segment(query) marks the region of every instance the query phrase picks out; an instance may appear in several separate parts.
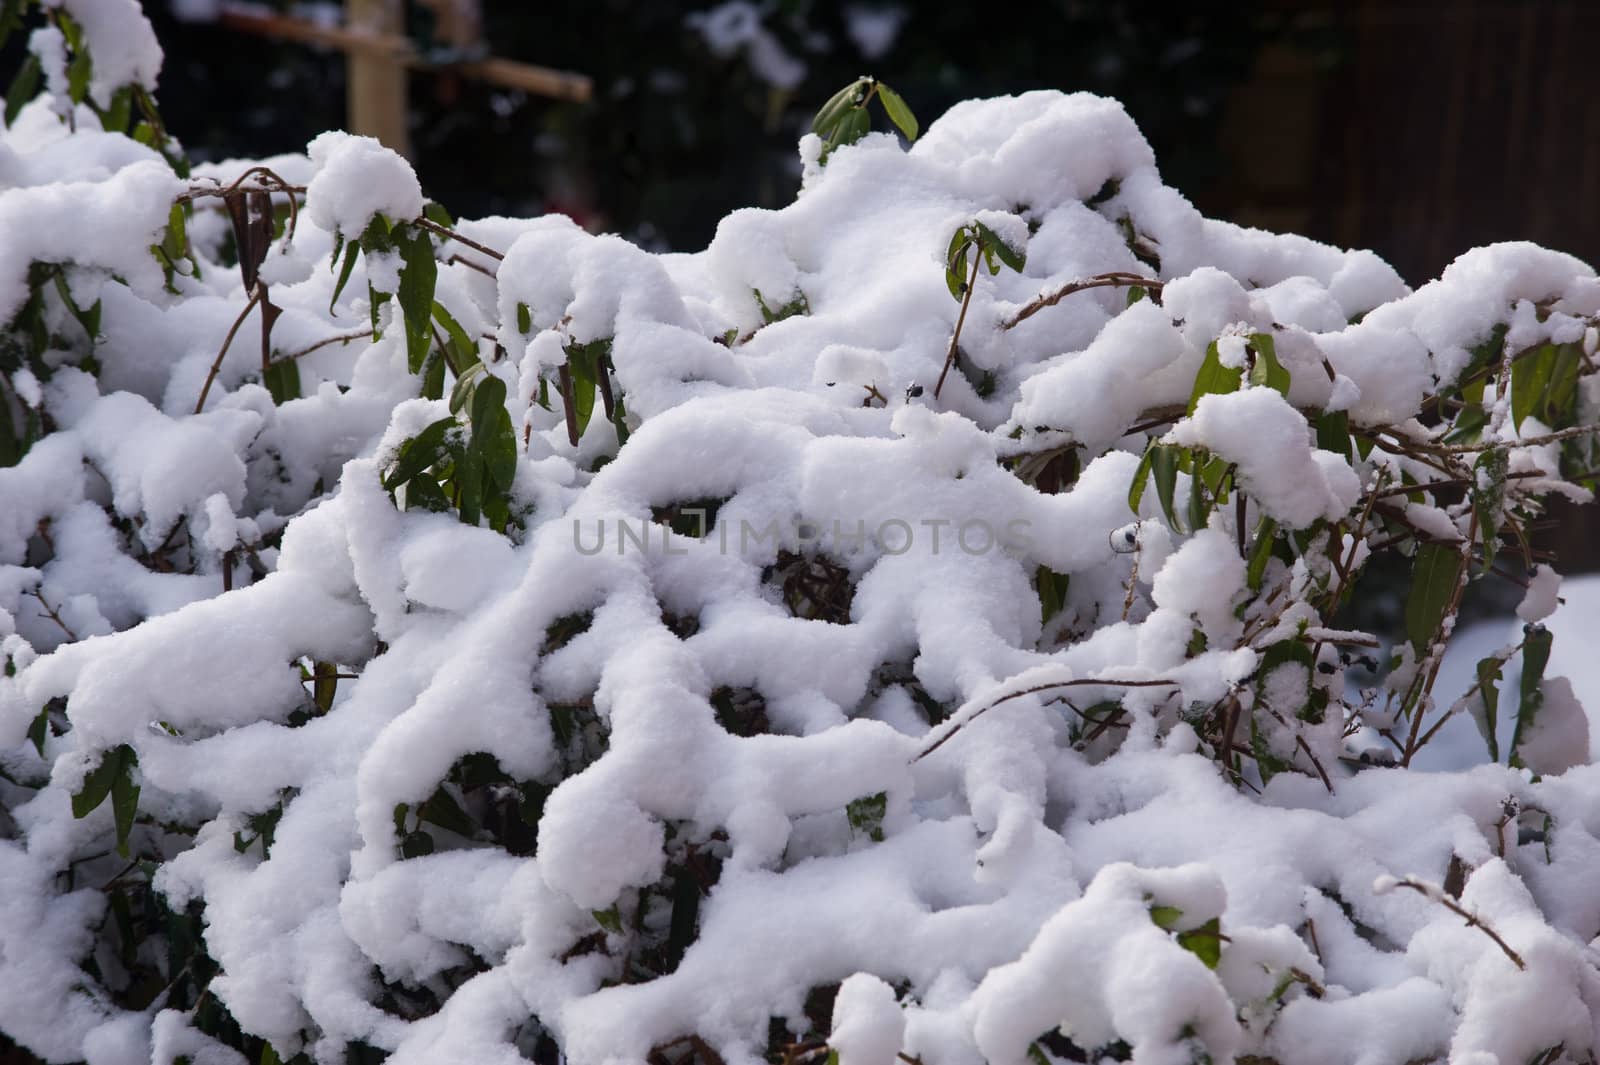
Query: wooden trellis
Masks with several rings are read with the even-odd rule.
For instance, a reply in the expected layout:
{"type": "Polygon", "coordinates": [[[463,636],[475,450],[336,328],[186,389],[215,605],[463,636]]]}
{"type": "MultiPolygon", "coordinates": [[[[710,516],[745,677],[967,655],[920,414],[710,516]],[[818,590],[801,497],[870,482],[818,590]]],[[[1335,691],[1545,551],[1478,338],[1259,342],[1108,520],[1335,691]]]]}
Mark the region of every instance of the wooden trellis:
{"type": "Polygon", "coordinates": [[[229,29],[343,51],[347,59],[347,126],[353,132],[372,136],[401,154],[410,155],[407,121],[407,83],[410,70],[446,70],[464,77],[544,97],[579,102],[588,101],[592,92],[592,80],[582,75],[490,56],[449,64],[433,64],[404,33],[404,6],[402,0],[346,0],[344,24],[333,27],[306,19],[266,12],[254,7],[225,6],[219,21],[229,29]]]}

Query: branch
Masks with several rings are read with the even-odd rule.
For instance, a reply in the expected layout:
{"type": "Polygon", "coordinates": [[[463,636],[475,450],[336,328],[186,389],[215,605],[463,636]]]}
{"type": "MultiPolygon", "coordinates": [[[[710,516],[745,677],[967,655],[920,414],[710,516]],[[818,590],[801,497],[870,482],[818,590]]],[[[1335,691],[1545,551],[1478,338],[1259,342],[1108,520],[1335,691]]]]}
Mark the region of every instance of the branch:
{"type": "Polygon", "coordinates": [[[1525,962],[1481,917],[1458,904],[1435,885],[1408,876],[1403,878],[1381,877],[1373,887],[1376,892],[1382,894],[1396,887],[1408,888],[1433,900],[1464,919],[1467,925],[1482,930],[1500,948],[1519,970],[1526,970],[1525,962]]]}
{"type": "Polygon", "coordinates": [[[1162,281],[1124,272],[1114,271],[1071,282],[1052,293],[1040,295],[1003,324],[1002,328],[1008,330],[1047,307],[1053,306],[1069,295],[1086,290],[1105,287],[1143,287],[1155,295],[1160,293],[1165,285],[1162,281]]]}
{"type": "Polygon", "coordinates": [[[965,291],[947,355],[933,392],[934,398],[938,399],[943,384],[950,369],[955,363],[958,353],[958,341],[976,284],[979,270],[983,257],[980,249],[974,249],[972,272],[965,291]]]}
{"type": "Polygon", "coordinates": [[[985,705],[951,727],[945,734],[914,757],[911,762],[919,761],[931,754],[979,716],[1011,700],[1057,688],[1087,686],[1125,687],[1130,688],[1161,687],[1182,687],[1178,682],[1171,680],[1124,680],[1100,678],[1079,678],[1039,685],[1006,694],[985,705]]]}
{"type": "Polygon", "coordinates": [[[298,351],[285,355],[280,356],[275,362],[299,359],[308,355],[326,346],[336,343],[347,343],[354,340],[372,336],[373,332],[372,328],[368,328],[344,334],[332,336],[316,342],[298,351]]]}
{"type": "Polygon", "coordinates": [[[195,415],[201,413],[210,389],[220,369],[221,364],[226,353],[240,327],[260,299],[259,288],[251,294],[249,300],[230,328],[220,349],[207,375],[194,411],[195,415]]]}
{"type": "Polygon", "coordinates": [[[471,248],[497,261],[503,261],[504,257],[502,253],[470,239],[447,227],[441,225],[424,216],[413,220],[414,224],[424,229],[471,248]]]}

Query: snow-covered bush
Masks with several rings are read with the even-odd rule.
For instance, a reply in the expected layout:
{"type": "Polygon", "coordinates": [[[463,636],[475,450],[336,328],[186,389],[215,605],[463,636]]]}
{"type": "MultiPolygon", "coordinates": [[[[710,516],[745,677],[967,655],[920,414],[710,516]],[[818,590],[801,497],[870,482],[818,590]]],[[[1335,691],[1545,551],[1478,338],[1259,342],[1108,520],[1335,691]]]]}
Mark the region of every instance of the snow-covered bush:
{"type": "Polygon", "coordinates": [[[49,1062],[440,1062],[973,1064],[1072,1061],[1593,1062],[1600,1005],[1600,776],[1588,764],[1588,722],[1565,679],[1544,676],[1558,578],[1532,561],[1526,530],[1550,493],[1589,498],[1600,280],[1571,257],[1518,243],[1471,251],[1415,292],[1377,257],[1203,219],[1159,177],[1150,149],[1114,101],[1046,92],[958,105],[907,148],[854,114],[874,94],[914,134],[905,105],[867,79],[833,102],[801,145],[803,189],[784,211],[736,211],[702,254],[656,256],[557,218],[452,221],[376,143],[330,132],[298,156],[194,168],[164,136],[151,97],[160,54],[133,0],[59,0],[29,42],[45,92],[14,88],[0,145],[0,650],[0,1032],[49,1062]],[[1474,688],[1452,702],[1432,691],[1467,581],[1520,560],[1531,573],[1522,643],[1482,660],[1474,688]],[[1464,711],[1489,737],[1477,768],[1429,775],[1407,767],[1444,721],[1464,711]],[[1399,578],[1405,613],[1393,632],[1356,631],[1347,620],[1399,578]]]}

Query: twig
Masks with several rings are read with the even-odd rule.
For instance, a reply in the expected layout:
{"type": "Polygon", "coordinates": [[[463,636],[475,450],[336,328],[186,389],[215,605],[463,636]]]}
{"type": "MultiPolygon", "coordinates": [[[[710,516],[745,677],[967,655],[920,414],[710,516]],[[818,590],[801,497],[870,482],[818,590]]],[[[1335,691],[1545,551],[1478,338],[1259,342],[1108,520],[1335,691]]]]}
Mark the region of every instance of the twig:
{"type": "Polygon", "coordinates": [[[1164,283],[1156,279],[1147,278],[1127,272],[1113,271],[1068,283],[1056,291],[1038,296],[1002,325],[1002,329],[1009,330],[1040,311],[1058,303],[1067,296],[1079,292],[1102,287],[1141,287],[1155,295],[1162,291],[1164,283]]]}
{"type": "Polygon", "coordinates": [[[414,224],[424,229],[471,248],[497,261],[504,261],[504,255],[497,251],[462,235],[423,216],[414,220],[414,224]]]}
{"type": "Polygon", "coordinates": [[[1458,904],[1436,886],[1408,876],[1400,879],[1385,878],[1379,882],[1387,886],[1381,890],[1394,887],[1406,887],[1433,900],[1465,920],[1468,926],[1480,929],[1500,948],[1519,970],[1526,970],[1526,963],[1481,917],[1458,904]]]}
{"type": "Polygon", "coordinates": [[[944,735],[927,747],[912,759],[913,764],[931,754],[979,716],[1011,700],[1057,688],[1087,686],[1100,686],[1138,688],[1151,687],[1182,687],[1178,682],[1170,680],[1125,680],[1098,678],[1078,678],[1044,684],[1008,693],[983,706],[952,726],[944,735]]]}
{"type": "Polygon", "coordinates": [[[337,343],[347,343],[354,340],[372,336],[374,332],[370,327],[350,333],[332,336],[316,342],[298,351],[285,355],[281,355],[275,362],[300,359],[326,346],[337,343]]]}
{"type": "Polygon", "coordinates": [[[73,629],[66,624],[55,608],[50,605],[38,589],[32,589],[28,593],[38,600],[48,616],[64,631],[71,641],[77,642],[80,638],[73,629]]]}
{"type": "Polygon", "coordinates": [[[982,255],[974,251],[972,270],[963,297],[959,313],[945,361],[933,391],[934,399],[938,398],[947,375],[957,358],[959,338],[976,285],[979,268],[982,262],[982,255]]]}
{"type": "Polygon", "coordinates": [[[492,278],[497,276],[495,272],[458,254],[453,254],[446,261],[447,265],[459,264],[492,278]]]}
{"type": "Polygon", "coordinates": [[[1544,445],[1600,432],[1600,423],[1573,427],[1538,436],[1508,440],[1498,440],[1471,444],[1437,445],[1434,450],[1440,454],[1464,454],[1475,453],[1502,448],[1508,449],[1544,445]]]}
{"type": "Polygon", "coordinates": [[[194,411],[195,415],[201,413],[210,389],[220,369],[221,364],[236,334],[250,312],[256,305],[260,298],[260,290],[252,292],[249,300],[230,328],[220,349],[207,375],[194,411]]]}

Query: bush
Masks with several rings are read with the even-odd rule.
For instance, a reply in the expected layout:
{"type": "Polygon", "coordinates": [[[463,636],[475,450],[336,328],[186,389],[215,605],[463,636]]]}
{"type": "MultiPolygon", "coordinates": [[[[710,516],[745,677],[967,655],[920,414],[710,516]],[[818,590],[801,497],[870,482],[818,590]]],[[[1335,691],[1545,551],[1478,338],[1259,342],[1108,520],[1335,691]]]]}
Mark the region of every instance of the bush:
{"type": "Polygon", "coordinates": [[[703,254],[656,256],[557,218],[455,221],[375,142],[330,132],[298,156],[186,170],[150,98],[160,54],[133,0],[64,0],[32,36],[40,96],[23,71],[0,143],[0,449],[0,1032],[49,1062],[505,1061],[838,1063],[1593,1061],[1600,979],[1587,943],[1600,929],[1600,844],[1586,718],[1565,679],[1544,676],[1559,578],[1535,559],[1528,532],[1551,492],[1586,501],[1593,486],[1599,280],[1577,260],[1521,243],[1474,250],[1414,293],[1377,257],[1205,220],[1159,177],[1149,148],[1114,101],[1046,92],[958,104],[910,146],[871,123],[918,132],[904,100],[867,78],[829,102],[800,146],[805,183],[789,208],[732,213],[703,254]],[[1432,692],[1469,581],[1521,564],[1525,639],[1477,665],[1478,684],[1451,703],[1432,692]],[[1412,762],[1447,723],[1472,717],[1483,732],[1482,766],[1424,774],[1412,762]],[[1392,632],[1367,625],[1399,574],[1406,591],[1392,632]]]}

